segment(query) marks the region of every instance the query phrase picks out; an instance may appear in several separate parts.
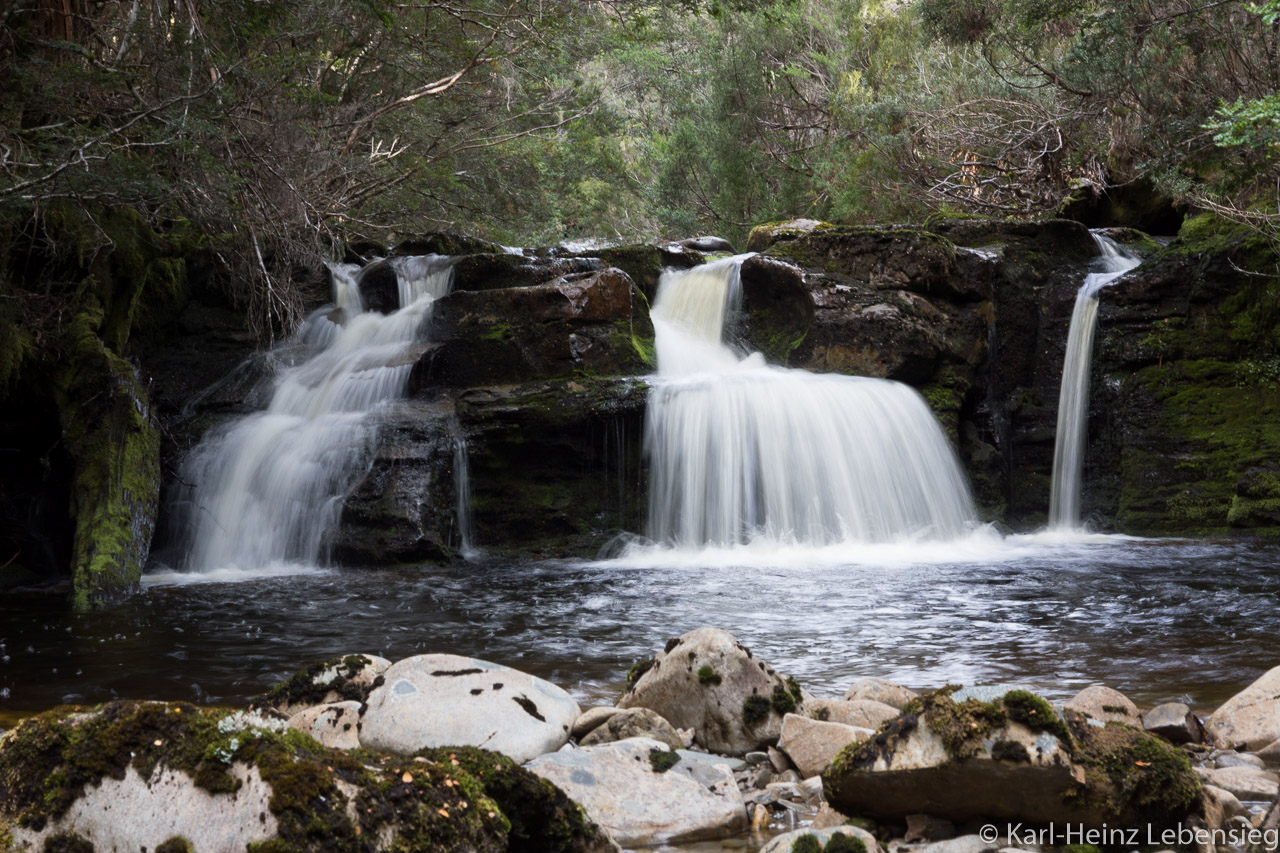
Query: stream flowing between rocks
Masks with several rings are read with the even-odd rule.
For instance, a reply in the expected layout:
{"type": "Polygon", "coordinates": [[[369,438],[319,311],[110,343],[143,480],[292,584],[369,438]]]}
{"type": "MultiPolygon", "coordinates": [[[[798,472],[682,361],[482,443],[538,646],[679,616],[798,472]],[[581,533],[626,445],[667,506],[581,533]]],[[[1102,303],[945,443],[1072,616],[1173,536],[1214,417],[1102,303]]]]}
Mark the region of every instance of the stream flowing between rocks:
{"type": "Polygon", "coordinates": [[[115,611],[81,615],[11,600],[0,617],[0,725],[60,703],[94,703],[120,697],[240,704],[310,662],[343,653],[370,652],[395,660],[427,651],[472,655],[539,675],[568,689],[584,706],[616,698],[630,664],[662,648],[668,638],[702,625],[724,627],[785,674],[794,676],[815,694],[838,696],[859,676],[879,676],[913,687],[1017,681],[1062,700],[1090,683],[1104,683],[1145,704],[1180,698],[1203,715],[1280,660],[1280,578],[1274,573],[1280,547],[1240,541],[1140,540],[1115,537],[1007,537],[981,533],[956,543],[778,551],[771,555],[754,549],[671,553],[650,550],[640,562],[513,562],[483,557],[449,568],[402,572],[279,569],[259,574],[150,575],[143,593],[115,611]]]}

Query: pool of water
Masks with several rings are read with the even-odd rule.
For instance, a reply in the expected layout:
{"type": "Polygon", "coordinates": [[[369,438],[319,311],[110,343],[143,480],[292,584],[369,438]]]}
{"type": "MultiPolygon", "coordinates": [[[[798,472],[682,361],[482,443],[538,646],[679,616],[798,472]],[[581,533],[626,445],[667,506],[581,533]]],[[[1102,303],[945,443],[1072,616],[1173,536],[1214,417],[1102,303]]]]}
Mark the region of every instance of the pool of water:
{"type": "Polygon", "coordinates": [[[728,629],[760,656],[819,695],[838,695],[858,677],[875,675],[917,688],[1016,680],[1060,699],[1093,682],[1115,687],[1142,704],[1180,698],[1204,714],[1280,660],[1280,545],[1227,541],[1136,540],[1113,537],[998,537],[986,534],[976,539],[934,547],[676,553],[639,549],[616,561],[515,563],[481,557],[449,568],[378,572],[290,569],[240,575],[151,575],[142,594],[110,613],[77,615],[20,602],[0,603],[0,727],[25,714],[63,703],[94,703],[118,697],[241,703],[311,661],[343,653],[372,652],[394,660],[426,651],[469,654],[534,673],[567,688],[584,704],[613,700],[631,663],[661,648],[668,638],[704,624],[728,629]]]}

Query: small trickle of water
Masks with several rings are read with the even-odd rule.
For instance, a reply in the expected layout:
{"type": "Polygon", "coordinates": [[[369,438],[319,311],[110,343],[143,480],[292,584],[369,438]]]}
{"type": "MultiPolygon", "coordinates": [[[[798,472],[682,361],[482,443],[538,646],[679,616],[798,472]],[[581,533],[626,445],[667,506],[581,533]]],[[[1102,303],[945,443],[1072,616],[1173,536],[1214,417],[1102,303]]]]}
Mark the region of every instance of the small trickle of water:
{"type": "Polygon", "coordinates": [[[1093,238],[1100,248],[1102,272],[1087,274],[1077,295],[1070,324],[1061,384],[1052,478],[1049,520],[1049,528],[1073,530],[1081,525],[1080,486],[1086,443],[1091,358],[1098,311],[1098,292],[1142,262],[1110,238],[1094,233],[1093,238]]]}
{"type": "Polygon", "coordinates": [[[190,572],[232,568],[251,570],[286,562],[317,563],[325,532],[336,525],[347,489],[368,466],[377,429],[371,414],[383,403],[401,397],[413,366],[413,347],[435,300],[450,291],[453,270],[446,257],[432,256],[393,259],[403,308],[388,315],[362,311],[356,266],[332,265],[334,305],[314,312],[304,322],[291,346],[304,349],[305,360],[281,372],[268,408],[213,431],[186,457],[179,478],[185,486],[175,508],[181,530],[190,531],[181,566],[190,572]]]}
{"type": "Polygon", "coordinates": [[[694,548],[795,543],[812,546],[958,537],[973,527],[976,520],[967,484],[947,439],[920,395],[905,385],[885,380],[825,374],[768,366],[759,352],[742,359],[722,342],[725,326],[738,299],[738,279],[742,256],[663,276],[653,310],[658,368],[649,399],[645,444],[650,463],[649,537],[660,545],[694,548]]]}
{"type": "Polygon", "coordinates": [[[457,421],[451,421],[450,425],[454,446],[454,469],[453,473],[455,486],[456,509],[455,514],[461,554],[465,558],[470,558],[479,554],[474,542],[471,513],[470,498],[468,451],[467,441],[457,421]]]}

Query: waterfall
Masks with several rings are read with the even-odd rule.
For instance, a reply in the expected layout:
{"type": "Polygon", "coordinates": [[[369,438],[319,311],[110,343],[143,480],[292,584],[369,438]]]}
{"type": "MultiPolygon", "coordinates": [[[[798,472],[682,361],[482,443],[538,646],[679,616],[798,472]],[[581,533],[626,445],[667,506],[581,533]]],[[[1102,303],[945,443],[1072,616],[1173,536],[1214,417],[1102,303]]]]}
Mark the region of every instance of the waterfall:
{"type": "Polygon", "coordinates": [[[721,341],[738,301],[741,256],[662,276],[652,313],[659,373],[652,380],[646,420],[645,446],[650,465],[649,537],[660,545],[688,548],[737,546],[757,542],[816,545],[956,538],[975,525],[975,514],[966,481],[948,441],[921,396],[908,386],[886,380],[822,374],[767,365],[759,352],[742,357],[721,341]]]}
{"type": "Polygon", "coordinates": [[[314,564],[320,560],[324,533],[336,526],[346,491],[367,468],[374,449],[376,425],[372,414],[379,406],[402,395],[414,363],[414,345],[435,300],[448,292],[453,281],[449,258],[433,255],[391,259],[398,280],[401,308],[387,315],[361,310],[358,266],[331,264],[334,305],[315,311],[304,322],[286,351],[299,353],[298,362],[279,373],[269,407],[213,431],[184,459],[179,478],[184,485],[175,509],[180,529],[187,532],[182,567],[192,572],[228,568],[252,570],[284,562],[314,564]]]}
{"type": "Polygon", "coordinates": [[[1086,444],[1091,357],[1098,309],[1098,292],[1128,271],[1139,265],[1139,260],[1110,238],[1094,233],[1093,237],[1100,250],[1102,271],[1087,275],[1077,295],[1071,318],[1062,374],[1052,476],[1049,521],[1050,528],[1072,530],[1080,527],[1080,483],[1086,444]]]}

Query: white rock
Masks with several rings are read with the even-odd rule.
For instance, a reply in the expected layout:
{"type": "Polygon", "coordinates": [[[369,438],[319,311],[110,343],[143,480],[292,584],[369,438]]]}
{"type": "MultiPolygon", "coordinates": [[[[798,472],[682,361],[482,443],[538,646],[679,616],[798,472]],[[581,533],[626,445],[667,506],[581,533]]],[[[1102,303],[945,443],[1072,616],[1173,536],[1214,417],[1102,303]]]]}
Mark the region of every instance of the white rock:
{"type": "Polygon", "coordinates": [[[1212,742],[1223,748],[1230,748],[1241,743],[1249,750],[1259,750],[1280,738],[1280,665],[1270,670],[1225,703],[1205,721],[1205,729],[1212,742]]]}
{"type": "Polygon", "coordinates": [[[361,702],[347,701],[322,705],[307,709],[291,717],[288,721],[288,725],[305,733],[327,747],[347,750],[359,748],[360,714],[361,702]]]}
{"type": "Polygon", "coordinates": [[[862,678],[848,689],[844,695],[844,700],[868,700],[877,701],[892,706],[900,711],[909,702],[918,697],[917,693],[909,689],[880,678],[862,678]]]}
{"type": "Polygon", "coordinates": [[[1207,784],[1229,792],[1241,800],[1275,800],[1280,794],[1280,775],[1248,766],[1237,766],[1222,768],[1196,768],[1196,771],[1207,784]]]}
{"type": "Polygon", "coordinates": [[[1200,743],[1203,739],[1203,728],[1188,706],[1182,703],[1171,702],[1158,705],[1143,716],[1142,724],[1145,729],[1174,743],[1200,743]]]}
{"type": "Polygon", "coordinates": [[[572,725],[581,714],[575,700],[562,689],[539,678],[483,660],[452,655],[434,654],[411,657],[393,664],[384,674],[384,684],[370,693],[359,739],[361,746],[405,755],[427,747],[476,746],[500,752],[521,763],[542,754],[556,751],[568,741],[572,725]]]}
{"type": "Polygon", "coordinates": [[[822,829],[810,828],[791,831],[775,837],[761,849],[758,853],[789,853],[794,843],[802,837],[808,835],[816,837],[823,847],[835,835],[846,835],[856,837],[863,841],[868,853],[880,853],[880,848],[875,838],[867,831],[857,827],[845,825],[822,829]]]}
{"type": "Polygon", "coordinates": [[[636,738],[540,757],[526,765],[530,771],[554,783],[584,808],[590,818],[609,832],[620,845],[675,843],[727,837],[745,829],[749,819],[732,773],[725,767],[682,760],[665,772],[656,772],[651,763],[651,751],[667,752],[667,746],[649,738],[636,738]]]}
{"type": "Polygon", "coordinates": [[[874,730],[878,729],[883,723],[900,716],[900,709],[882,702],[873,700],[838,700],[826,698],[811,698],[804,701],[804,715],[817,720],[874,730]]]}
{"type": "Polygon", "coordinates": [[[1063,706],[1104,722],[1116,722],[1142,728],[1142,718],[1137,706],[1123,694],[1111,688],[1095,684],[1080,691],[1063,706]]]}
{"type": "Polygon", "coordinates": [[[916,853],[980,853],[985,850],[989,850],[998,845],[990,841],[984,841],[980,835],[963,835],[958,837],[936,842],[917,848],[916,853]]]}
{"type": "Polygon", "coordinates": [[[673,749],[682,749],[685,745],[679,734],[672,725],[654,712],[646,708],[621,709],[618,714],[611,715],[605,722],[588,733],[580,740],[580,745],[588,746],[638,737],[649,737],[660,741],[673,749]]]}
{"type": "Polygon", "coordinates": [[[850,743],[866,739],[875,733],[871,730],[833,722],[825,722],[811,719],[794,714],[787,714],[784,718],[778,747],[790,758],[803,777],[808,778],[822,773],[837,754],[850,743]]]}
{"type": "Polygon", "coordinates": [[[1212,830],[1218,830],[1224,828],[1230,819],[1239,815],[1247,814],[1247,810],[1235,795],[1227,791],[1209,784],[1205,784],[1202,789],[1202,796],[1204,803],[1204,816],[1207,827],[1212,830]]]}
{"type": "MultiPolygon", "coordinates": [[[[286,718],[294,716],[310,707],[349,700],[363,699],[373,689],[378,678],[391,666],[391,662],[379,656],[367,654],[353,654],[331,659],[308,680],[316,689],[317,701],[302,700],[296,697],[285,697],[281,700],[271,700],[268,693],[267,703],[284,714],[286,718]],[[320,693],[318,689],[330,687],[326,693],[320,693]]],[[[305,670],[294,678],[305,675],[305,670]]]]}
{"type": "Polygon", "coordinates": [[[147,780],[130,764],[123,779],[104,778],[100,784],[87,788],[65,813],[38,832],[18,826],[12,828],[19,849],[42,850],[47,837],[71,831],[91,841],[97,851],[125,851],[150,850],[176,836],[185,837],[196,851],[221,851],[244,850],[248,845],[275,837],[278,824],[268,805],[273,791],[256,770],[237,763],[229,772],[243,784],[235,793],[214,795],[196,786],[188,774],[158,765],[147,780]]]}

